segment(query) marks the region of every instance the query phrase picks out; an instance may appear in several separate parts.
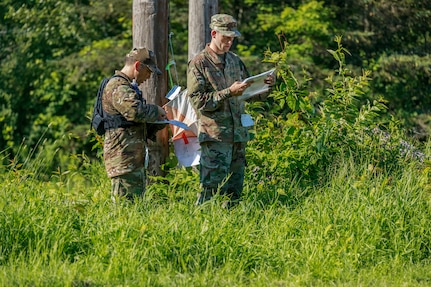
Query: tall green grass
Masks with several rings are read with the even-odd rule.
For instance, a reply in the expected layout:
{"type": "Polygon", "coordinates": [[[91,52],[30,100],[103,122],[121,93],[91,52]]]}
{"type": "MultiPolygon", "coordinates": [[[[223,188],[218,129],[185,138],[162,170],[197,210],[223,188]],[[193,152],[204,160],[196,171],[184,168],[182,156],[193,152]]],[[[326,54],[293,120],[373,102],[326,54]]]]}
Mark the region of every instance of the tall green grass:
{"type": "Polygon", "coordinates": [[[319,104],[311,101],[313,92],[306,89],[288,69],[287,53],[273,53],[274,62],[279,63],[282,82],[273,95],[274,102],[266,117],[258,114],[255,129],[255,139],[248,147],[248,163],[243,200],[239,206],[230,210],[223,209],[219,197],[199,207],[193,205],[199,188],[199,174],[194,170],[175,168],[169,170],[165,179],[151,183],[144,198],[134,203],[113,204],[110,199],[110,184],[101,162],[92,162],[84,155],[75,155],[58,161],[68,163],[51,172],[49,167],[55,165],[56,153],[55,145],[24,153],[7,162],[7,151],[1,153],[0,178],[0,278],[1,286],[330,286],[431,286],[431,217],[430,142],[418,158],[415,147],[402,140],[402,133],[393,122],[382,120],[381,114],[386,110],[383,102],[360,104],[369,80],[367,71],[360,77],[351,76],[344,63],[344,50],[338,38],[338,50],[331,52],[340,65],[338,76],[328,79],[330,88],[319,104]]]}
{"type": "Polygon", "coordinates": [[[326,170],[326,179],[319,184],[304,186],[299,178],[270,178],[257,182],[252,170],[247,170],[244,199],[237,208],[226,210],[221,207],[222,198],[217,198],[200,208],[193,205],[199,187],[197,174],[194,170],[172,169],[166,178],[169,183],[155,183],[150,186],[145,198],[135,203],[113,204],[109,197],[110,184],[100,162],[92,163],[85,157],[75,159],[76,165],[67,171],[55,171],[48,182],[39,178],[36,164],[4,167],[0,197],[0,286],[431,286],[431,208],[429,167],[414,161],[407,162],[404,166],[389,172],[373,168],[373,164],[365,155],[361,162],[346,155],[326,170]]]}

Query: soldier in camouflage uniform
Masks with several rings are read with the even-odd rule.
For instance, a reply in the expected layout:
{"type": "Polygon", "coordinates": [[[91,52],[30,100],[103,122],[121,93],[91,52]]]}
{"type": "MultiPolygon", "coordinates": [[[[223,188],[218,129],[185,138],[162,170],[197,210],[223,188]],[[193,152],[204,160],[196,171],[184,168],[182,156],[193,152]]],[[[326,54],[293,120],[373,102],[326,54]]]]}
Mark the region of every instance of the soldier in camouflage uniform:
{"type": "MultiPolygon", "coordinates": [[[[199,121],[199,128],[198,137],[201,147],[200,172],[200,180],[203,190],[198,194],[197,205],[209,200],[216,192],[229,197],[228,206],[232,206],[239,202],[242,193],[246,161],[245,154],[246,143],[249,139],[248,127],[244,126],[241,121],[241,115],[245,113],[244,102],[237,99],[250,84],[241,82],[246,78],[250,76],[242,60],[235,54],[229,51],[235,37],[240,36],[236,21],[232,16],[224,14],[217,14],[211,17],[210,27],[212,40],[202,51],[189,62],[187,77],[187,90],[192,104],[197,113],[199,121]]],[[[269,85],[273,85],[273,78],[269,77],[266,81],[269,85]]]]}
{"type": "Polygon", "coordinates": [[[112,196],[114,201],[120,197],[124,197],[133,200],[134,197],[143,195],[145,191],[146,177],[144,162],[147,155],[147,139],[154,137],[157,131],[165,127],[165,124],[147,124],[159,120],[166,120],[166,111],[159,106],[146,103],[138,86],[150,77],[152,73],[160,75],[162,71],[157,67],[155,57],[153,52],[145,48],[136,48],[126,55],[124,67],[119,71],[117,70],[104,89],[102,100],[102,105],[105,112],[113,116],[121,117],[127,124],[118,125],[106,130],[104,145],[104,160],[107,173],[112,182],[112,196]]]}

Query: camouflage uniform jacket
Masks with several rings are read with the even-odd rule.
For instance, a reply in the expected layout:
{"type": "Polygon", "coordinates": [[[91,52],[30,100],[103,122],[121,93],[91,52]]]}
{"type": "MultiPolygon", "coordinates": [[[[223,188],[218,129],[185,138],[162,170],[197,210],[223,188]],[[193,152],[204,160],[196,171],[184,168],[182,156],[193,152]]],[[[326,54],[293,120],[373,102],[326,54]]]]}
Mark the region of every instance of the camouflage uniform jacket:
{"type": "Polygon", "coordinates": [[[240,101],[235,97],[230,95],[229,87],[236,81],[241,81],[249,76],[244,64],[238,56],[232,52],[228,52],[223,55],[218,55],[207,45],[203,51],[190,61],[188,66],[187,85],[188,95],[193,106],[197,113],[199,121],[199,131],[198,138],[200,142],[211,141],[236,142],[245,142],[249,140],[248,128],[242,126],[241,121],[241,114],[245,113],[244,101],[240,101]]]}
{"type": "Polygon", "coordinates": [[[131,86],[131,80],[126,75],[119,71],[114,72],[123,77],[115,77],[110,79],[105,88],[102,98],[102,105],[104,110],[108,113],[114,115],[121,114],[129,121],[136,122],[136,125],[124,128],[120,127],[107,130],[105,134],[104,149],[104,158],[106,171],[109,177],[113,177],[131,172],[139,169],[144,166],[145,151],[147,132],[146,122],[152,122],[158,120],[158,106],[145,104],[131,86]]]}

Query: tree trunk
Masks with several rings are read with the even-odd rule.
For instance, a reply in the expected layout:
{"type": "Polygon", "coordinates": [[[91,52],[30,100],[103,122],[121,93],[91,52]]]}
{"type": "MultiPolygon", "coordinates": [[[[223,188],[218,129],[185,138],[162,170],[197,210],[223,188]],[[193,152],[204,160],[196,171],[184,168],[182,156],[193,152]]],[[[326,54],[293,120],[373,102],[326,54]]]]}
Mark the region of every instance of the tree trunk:
{"type": "Polygon", "coordinates": [[[211,37],[210,32],[211,30],[209,26],[212,15],[218,13],[218,0],[190,0],[189,5],[189,15],[188,28],[189,32],[188,37],[188,59],[190,60],[202,50],[205,46],[205,44],[211,42],[211,37]]]}
{"type": "MultiPolygon", "coordinates": [[[[165,68],[167,64],[168,56],[168,0],[133,0],[133,47],[145,47],[155,52],[158,66],[163,73],[162,75],[158,76],[154,74],[146,81],[140,87],[148,104],[155,104],[161,106],[167,102],[165,96],[167,92],[167,74],[165,68]]],[[[151,176],[163,176],[164,172],[161,168],[169,154],[168,135],[168,130],[166,128],[158,132],[156,142],[149,141],[149,160],[148,174],[151,176]]]]}

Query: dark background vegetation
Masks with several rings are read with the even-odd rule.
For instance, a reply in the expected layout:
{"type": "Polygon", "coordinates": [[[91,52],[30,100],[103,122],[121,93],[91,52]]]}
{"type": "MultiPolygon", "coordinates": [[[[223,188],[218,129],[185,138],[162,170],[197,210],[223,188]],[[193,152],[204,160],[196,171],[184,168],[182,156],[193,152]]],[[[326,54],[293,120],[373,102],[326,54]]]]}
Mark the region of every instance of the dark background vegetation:
{"type": "MultiPolygon", "coordinates": [[[[15,156],[24,144],[33,148],[42,137],[46,142],[46,146],[61,147],[53,166],[66,164],[70,154],[81,154],[96,155],[96,151],[92,150],[94,137],[89,131],[89,117],[100,80],[122,66],[124,54],[131,48],[132,38],[132,0],[86,1],[60,1],[56,0],[38,1],[5,0],[0,3],[0,81],[0,151],[8,151],[2,160],[8,161],[15,156]]],[[[310,90],[318,91],[322,102],[326,94],[323,80],[339,67],[327,50],[336,48],[335,37],[342,36],[342,46],[348,50],[345,61],[349,69],[360,74],[362,70],[371,70],[369,91],[363,101],[384,100],[388,108],[389,115],[399,122],[408,136],[423,141],[428,140],[431,132],[429,126],[431,111],[431,63],[430,50],[431,2],[427,0],[370,1],[366,0],[328,1],[284,1],[242,0],[230,1],[220,0],[220,12],[233,14],[239,22],[239,29],[243,36],[236,43],[234,51],[241,55],[253,74],[261,71],[264,55],[283,51],[290,68],[295,74],[304,73],[309,77],[310,90]]],[[[170,4],[170,29],[179,78],[175,80],[184,87],[187,61],[187,35],[188,1],[172,0],[170,4]]]]}

